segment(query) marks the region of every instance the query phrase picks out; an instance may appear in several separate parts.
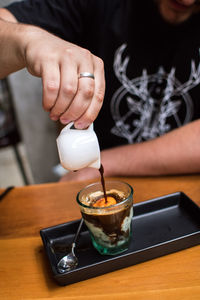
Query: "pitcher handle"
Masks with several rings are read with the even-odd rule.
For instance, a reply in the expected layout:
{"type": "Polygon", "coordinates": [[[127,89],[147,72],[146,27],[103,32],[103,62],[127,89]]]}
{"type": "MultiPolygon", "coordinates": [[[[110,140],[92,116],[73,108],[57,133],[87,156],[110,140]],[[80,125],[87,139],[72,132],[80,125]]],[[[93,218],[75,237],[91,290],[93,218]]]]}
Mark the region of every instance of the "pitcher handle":
{"type": "MultiPolygon", "coordinates": [[[[74,126],[74,122],[71,122],[65,126],[62,130],[61,132],[64,132],[68,130],[78,130],[80,129],[76,129],[74,126]]],[[[91,123],[89,127],[83,130],[91,131],[95,130],[94,129],[93,123],[91,123]]]]}

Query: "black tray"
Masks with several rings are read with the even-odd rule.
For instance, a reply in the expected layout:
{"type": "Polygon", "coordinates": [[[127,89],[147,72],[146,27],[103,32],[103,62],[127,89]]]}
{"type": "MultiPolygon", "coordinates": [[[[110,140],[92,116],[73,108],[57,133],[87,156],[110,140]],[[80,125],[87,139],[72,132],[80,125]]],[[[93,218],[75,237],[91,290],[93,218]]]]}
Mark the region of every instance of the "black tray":
{"type": "Polygon", "coordinates": [[[72,241],[79,224],[80,220],[70,222],[41,230],[40,232],[48,257],[55,280],[61,285],[66,285],[87,279],[142,262],[171,253],[193,246],[200,244],[200,208],[182,192],[178,192],[173,194],[168,195],[140,203],[134,205],[134,215],[132,220],[133,236],[129,249],[124,253],[114,256],[100,255],[92,246],[87,228],[83,225],[77,244],[76,250],[75,250],[79,263],[76,269],[63,274],[59,274],[56,267],[58,260],[70,250],[70,245],[72,241]]]}

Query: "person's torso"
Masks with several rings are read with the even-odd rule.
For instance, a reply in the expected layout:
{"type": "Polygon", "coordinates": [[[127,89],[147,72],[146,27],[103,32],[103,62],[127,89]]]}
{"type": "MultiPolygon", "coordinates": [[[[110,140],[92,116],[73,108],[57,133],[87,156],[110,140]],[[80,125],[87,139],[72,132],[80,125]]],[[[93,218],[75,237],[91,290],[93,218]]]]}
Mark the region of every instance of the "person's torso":
{"type": "Polygon", "coordinates": [[[67,40],[78,44],[88,49],[93,53],[103,59],[105,65],[106,89],[104,104],[94,124],[102,149],[129,143],[135,143],[155,138],[200,117],[200,57],[199,53],[200,43],[199,29],[200,25],[199,15],[195,16],[186,23],[179,26],[173,26],[164,22],[160,16],[153,0],[111,0],[50,0],[27,0],[18,3],[11,9],[21,21],[36,24],[67,40]]]}

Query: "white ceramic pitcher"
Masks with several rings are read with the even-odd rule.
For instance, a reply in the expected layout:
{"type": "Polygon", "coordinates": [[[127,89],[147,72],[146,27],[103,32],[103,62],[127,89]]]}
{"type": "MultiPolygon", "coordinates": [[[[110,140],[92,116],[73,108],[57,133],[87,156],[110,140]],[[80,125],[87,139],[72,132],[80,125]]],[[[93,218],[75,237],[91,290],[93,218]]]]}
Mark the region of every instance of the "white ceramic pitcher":
{"type": "Polygon", "coordinates": [[[72,122],[65,126],[62,130],[56,141],[57,141],[58,152],[59,154],[60,162],[63,167],[68,170],[75,171],[81,169],[85,167],[90,167],[98,169],[100,168],[100,152],[99,143],[96,135],[93,129],[93,123],[86,129],[81,130],[74,128],[73,124],[72,122]]]}

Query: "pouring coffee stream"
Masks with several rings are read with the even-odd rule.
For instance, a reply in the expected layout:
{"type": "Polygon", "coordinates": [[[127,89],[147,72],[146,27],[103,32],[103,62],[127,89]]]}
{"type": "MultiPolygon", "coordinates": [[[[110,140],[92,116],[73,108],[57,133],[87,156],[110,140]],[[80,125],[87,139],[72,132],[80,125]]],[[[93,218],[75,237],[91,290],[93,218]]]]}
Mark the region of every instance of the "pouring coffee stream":
{"type": "Polygon", "coordinates": [[[100,174],[101,178],[101,182],[103,190],[105,201],[106,204],[107,202],[107,197],[105,184],[104,173],[104,169],[102,163],[99,169],[100,174]]]}

